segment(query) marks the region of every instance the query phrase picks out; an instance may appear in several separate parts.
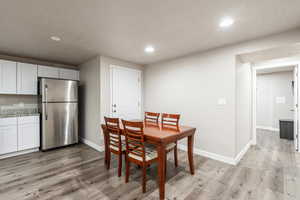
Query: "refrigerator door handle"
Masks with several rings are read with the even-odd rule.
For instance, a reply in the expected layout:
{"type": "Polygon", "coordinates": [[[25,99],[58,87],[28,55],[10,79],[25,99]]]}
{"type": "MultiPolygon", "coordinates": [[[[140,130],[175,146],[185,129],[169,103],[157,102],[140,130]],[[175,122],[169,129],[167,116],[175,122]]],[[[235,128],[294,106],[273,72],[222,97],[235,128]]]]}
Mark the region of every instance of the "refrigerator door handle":
{"type": "Polygon", "coordinates": [[[47,97],[48,89],[48,85],[45,85],[44,93],[45,99],[45,120],[48,120],[48,107],[47,109],[48,105],[48,101],[47,97]]]}

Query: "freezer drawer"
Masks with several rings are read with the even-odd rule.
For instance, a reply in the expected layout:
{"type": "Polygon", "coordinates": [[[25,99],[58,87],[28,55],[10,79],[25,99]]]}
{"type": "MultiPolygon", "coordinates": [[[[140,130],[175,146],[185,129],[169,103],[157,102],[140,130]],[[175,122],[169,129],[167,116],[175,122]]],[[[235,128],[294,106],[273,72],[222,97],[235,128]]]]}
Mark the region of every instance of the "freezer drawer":
{"type": "Polygon", "coordinates": [[[50,79],[46,78],[42,78],[41,80],[40,78],[40,92],[39,92],[42,97],[42,102],[77,102],[78,100],[78,85],[77,81],[67,80],[50,79]]]}
{"type": "Polygon", "coordinates": [[[77,103],[42,103],[42,118],[41,149],[44,150],[50,149],[71,144],[78,143],[78,112],[77,103]]]}

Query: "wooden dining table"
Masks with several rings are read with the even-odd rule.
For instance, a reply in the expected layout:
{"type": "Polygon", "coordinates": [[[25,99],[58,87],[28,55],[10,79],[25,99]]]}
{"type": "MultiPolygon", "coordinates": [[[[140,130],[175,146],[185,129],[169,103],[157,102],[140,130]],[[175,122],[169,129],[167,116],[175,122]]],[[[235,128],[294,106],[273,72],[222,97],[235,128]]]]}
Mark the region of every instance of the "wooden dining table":
{"type": "MultiPolygon", "coordinates": [[[[157,149],[158,159],[158,177],[159,193],[160,199],[165,199],[165,186],[166,176],[165,172],[166,158],[166,145],[175,142],[182,139],[187,138],[187,144],[188,148],[187,151],[189,164],[190,172],[193,176],[194,172],[193,147],[194,143],[194,135],[196,131],[196,128],[180,125],[176,127],[165,126],[160,123],[144,122],[144,128],[145,142],[155,145],[157,149]]],[[[108,154],[109,149],[108,132],[105,124],[100,125],[102,126],[104,136],[105,152],[105,164],[107,165],[108,154]]],[[[124,135],[124,129],[121,124],[121,134],[124,135]]]]}

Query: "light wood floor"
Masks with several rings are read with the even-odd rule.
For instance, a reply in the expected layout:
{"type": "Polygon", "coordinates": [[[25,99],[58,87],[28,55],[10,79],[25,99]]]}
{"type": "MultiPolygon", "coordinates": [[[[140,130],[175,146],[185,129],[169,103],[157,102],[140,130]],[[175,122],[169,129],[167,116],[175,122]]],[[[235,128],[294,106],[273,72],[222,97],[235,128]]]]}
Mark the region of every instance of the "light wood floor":
{"type": "MultiPolygon", "coordinates": [[[[81,144],[75,146],[47,152],[45,153],[39,152],[12,158],[0,160],[0,200],[21,199],[61,199],[65,200],[110,199],[140,199],[153,200],[158,198],[158,190],[156,182],[157,170],[155,165],[148,169],[147,194],[141,194],[141,174],[138,168],[131,166],[132,175],[128,184],[124,184],[124,177],[117,178],[117,163],[114,158],[112,169],[108,171],[104,168],[103,155],[85,145],[81,144]]],[[[286,140],[279,140],[278,133],[258,130],[258,145],[249,150],[238,166],[233,166],[199,156],[195,156],[195,162],[196,172],[194,176],[189,174],[186,152],[179,151],[179,168],[174,170],[173,155],[169,157],[166,189],[166,199],[182,200],[180,199],[192,200],[196,199],[205,200],[300,200],[300,195],[296,193],[300,191],[300,155],[293,152],[293,143],[286,140]]]]}

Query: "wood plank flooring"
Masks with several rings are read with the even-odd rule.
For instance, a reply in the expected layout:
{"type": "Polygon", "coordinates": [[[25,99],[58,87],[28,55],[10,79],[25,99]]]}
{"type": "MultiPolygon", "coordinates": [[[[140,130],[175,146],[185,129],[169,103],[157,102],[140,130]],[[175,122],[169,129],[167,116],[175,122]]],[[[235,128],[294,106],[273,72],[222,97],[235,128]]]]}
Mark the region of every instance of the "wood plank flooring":
{"type": "MultiPolygon", "coordinates": [[[[117,178],[117,159],[113,155],[112,168],[108,171],[104,168],[104,154],[96,151],[85,145],[81,144],[70,147],[47,152],[38,152],[7,159],[0,160],[0,200],[33,200],[38,199],[84,200],[97,199],[112,200],[117,199],[124,200],[139,199],[154,200],[158,199],[157,176],[157,168],[155,164],[147,170],[147,193],[142,194],[141,183],[141,170],[134,166],[131,167],[131,175],[129,184],[124,184],[124,169],[122,178],[117,178]]],[[[168,159],[166,191],[166,198],[174,200],[266,200],[299,200],[300,182],[300,155],[293,152],[293,142],[279,139],[278,132],[273,132],[258,130],[258,145],[250,149],[238,166],[233,166],[207,158],[195,155],[195,176],[190,175],[188,167],[186,152],[179,151],[179,167],[175,170],[172,153],[168,159]]]]}

